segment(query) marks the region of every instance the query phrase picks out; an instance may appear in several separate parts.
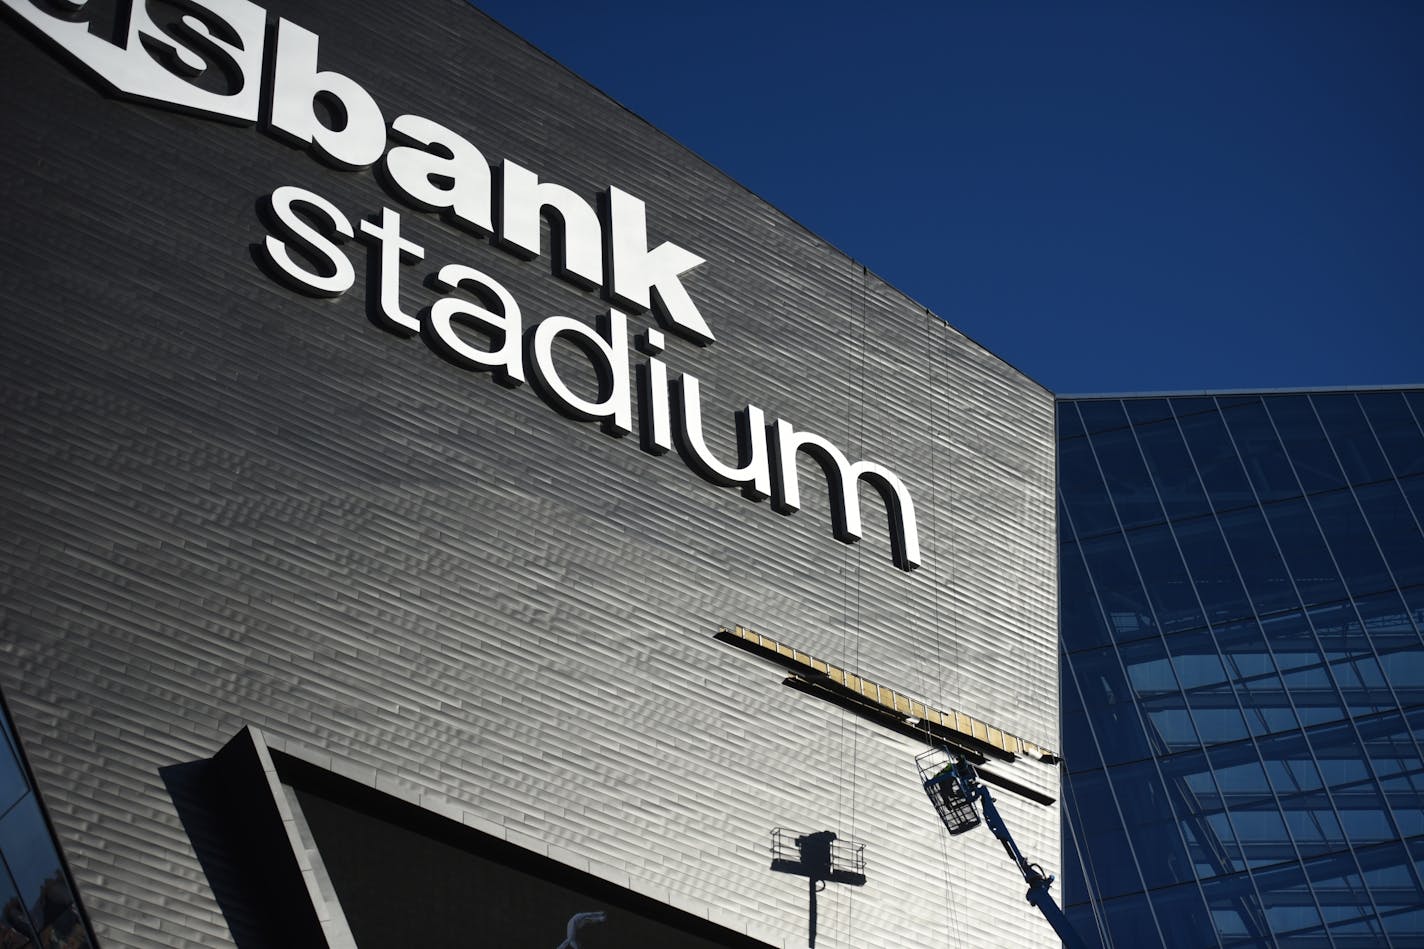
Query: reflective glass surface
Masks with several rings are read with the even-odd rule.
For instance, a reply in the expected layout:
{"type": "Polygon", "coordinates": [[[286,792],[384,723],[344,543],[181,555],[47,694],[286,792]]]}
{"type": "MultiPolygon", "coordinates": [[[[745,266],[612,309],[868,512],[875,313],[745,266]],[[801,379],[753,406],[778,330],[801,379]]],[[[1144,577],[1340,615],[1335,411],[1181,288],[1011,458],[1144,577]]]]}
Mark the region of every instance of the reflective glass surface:
{"type": "Polygon", "coordinates": [[[1090,946],[1424,947],[1424,548],[1424,391],[1410,390],[1064,401],[1058,408],[1075,422],[1060,431],[1060,452],[1073,454],[1060,493],[1065,860],[1063,897],[1069,917],[1090,946]]]}
{"type": "Polygon", "coordinates": [[[25,772],[17,741],[2,702],[0,702],[0,947],[7,949],[62,947],[66,949],[82,949],[91,945],[89,934],[33,787],[25,772]]]}

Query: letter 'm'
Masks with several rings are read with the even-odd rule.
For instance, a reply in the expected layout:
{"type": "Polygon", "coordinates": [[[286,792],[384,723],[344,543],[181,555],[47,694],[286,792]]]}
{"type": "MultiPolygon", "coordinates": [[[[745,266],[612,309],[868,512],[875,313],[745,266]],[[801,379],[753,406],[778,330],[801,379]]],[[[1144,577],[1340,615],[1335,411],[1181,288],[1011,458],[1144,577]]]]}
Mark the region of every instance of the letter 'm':
{"type": "Polygon", "coordinates": [[[773,506],[782,513],[793,513],[801,508],[796,451],[804,451],[818,462],[827,477],[835,537],[846,543],[854,543],[862,537],[862,527],[858,495],[858,483],[862,478],[881,495],[887,509],[894,563],[907,572],[918,567],[921,561],[913,503],[907,489],[897,476],[879,464],[862,460],[851,465],[844,454],[822,437],[811,433],[797,432],[786,420],[778,420],[771,428],[770,437],[777,475],[773,506]]]}

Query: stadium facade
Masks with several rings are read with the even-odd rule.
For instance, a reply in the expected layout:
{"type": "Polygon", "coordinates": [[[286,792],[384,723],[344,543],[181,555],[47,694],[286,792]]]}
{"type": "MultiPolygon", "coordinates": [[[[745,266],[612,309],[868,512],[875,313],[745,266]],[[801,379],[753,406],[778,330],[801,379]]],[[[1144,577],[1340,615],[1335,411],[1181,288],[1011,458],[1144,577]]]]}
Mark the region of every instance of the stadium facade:
{"type": "Polygon", "coordinates": [[[1424,945],[1424,765],[1418,737],[1424,732],[1424,430],[1424,390],[1379,389],[1066,399],[1058,403],[1065,839],[1070,917],[1094,946],[1409,947],[1424,945]]]}
{"type": "Polygon", "coordinates": [[[3,445],[0,461],[0,685],[9,718],[0,759],[6,946],[583,945],[805,945],[812,905],[821,947],[1055,944],[995,839],[982,831],[948,841],[913,766],[926,741],[949,741],[978,760],[1024,850],[1050,870],[1060,866],[1053,395],[476,11],[456,0],[401,3],[194,2],[73,5],[4,0],[0,55],[5,63],[3,445]],[[773,872],[771,845],[830,829],[847,883],[773,872]]]}
{"type": "Polygon", "coordinates": [[[5,155],[4,451],[0,458],[0,946],[800,946],[826,947],[1057,944],[987,830],[947,838],[921,788],[912,757],[945,742],[977,761],[1024,851],[1063,879],[1068,912],[1089,943],[1114,946],[1424,946],[1424,691],[1424,392],[1380,390],[1059,399],[463,2],[72,4],[3,0],[5,155]],[[841,874],[818,891],[796,840],[830,829],[841,874]]]}

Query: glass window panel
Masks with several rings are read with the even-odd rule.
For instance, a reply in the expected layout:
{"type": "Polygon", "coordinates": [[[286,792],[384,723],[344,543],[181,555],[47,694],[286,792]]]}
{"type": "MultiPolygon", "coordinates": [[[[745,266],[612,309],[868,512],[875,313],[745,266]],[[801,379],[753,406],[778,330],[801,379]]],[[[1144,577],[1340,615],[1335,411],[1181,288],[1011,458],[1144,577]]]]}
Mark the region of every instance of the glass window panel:
{"type": "Polygon", "coordinates": [[[1352,659],[1344,660],[1331,664],[1331,671],[1350,715],[1363,715],[1394,709],[1397,705],[1384,679],[1382,671],[1373,656],[1362,656],[1352,659]]]}
{"type": "Polygon", "coordinates": [[[1161,941],[1158,924],[1154,919],[1145,893],[1134,894],[1109,901],[1103,904],[1103,913],[1106,919],[1106,925],[1111,933],[1131,933],[1148,945],[1159,945],[1161,941]]]}
{"type": "Polygon", "coordinates": [[[1192,871],[1162,784],[1151,760],[1135,764],[1116,767],[1106,776],[1100,771],[1074,777],[1072,812],[1079,821],[1078,827],[1086,832],[1084,839],[1095,841],[1098,828],[1108,825],[1125,827],[1141,862],[1147,885],[1151,887],[1192,880],[1192,871]]]}
{"type": "Polygon", "coordinates": [[[1104,762],[1109,765],[1149,757],[1151,753],[1128,685],[1123,676],[1115,649],[1087,650],[1073,654],[1071,658],[1072,669],[1086,715],[1091,719],[1104,762]]]}
{"type": "MultiPolygon", "coordinates": [[[[33,913],[47,905],[52,890],[57,886],[68,892],[57,854],[40,811],[37,798],[31,794],[20,801],[0,821],[0,849],[24,906],[33,913]]],[[[37,918],[34,922],[42,928],[45,923],[37,918]]],[[[72,902],[72,895],[63,902],[72,902]]]]}
{"type": "MultiPolygon", "coordinates": [[[[15,751],[12,747],[7,733],[0,733],[0,815],[4,814],[16,801],[28,791],[28,786],[15,751]]],[[[3,710],[0,710],[0,717],[3,717],[3,710]]]]}
{"type": "Polygon", "coordinates": [[[1176,752],[1197,747],[1200,743],[1194,720],[1185,705],[1149,708],[1144,711],[1150,726],[1149,736],[1155,753],[1162,754],[1176,752]]]}
{"type": "Polygon", "coordinates": [[[1066,767],[1073,774],[1099,767],[1100,763],[1093,732],[1093,723],[1085,712],[1077,685],[1072,656],[1060,653],[1060,677],[1061,705],[1060,720],[1066,767]]]}
{"type": "Polygon", "coordinates": [[[1345,491],[1313,496],[1309,500],[1348,589],[1355,595],[1372,593],[1394,586],[1374,539],[1351,492],[1345,491]]]}
{"type": "MultiPolygon", "coordinates": [[[[1233,680],[1237,681],[1276,671],[1276,666],[1268,649],[1259,624],[1255,620],[1247,619],[1238,622],[1217,627],[1215,631],[1217,645],[1233,680]]],[[[1274,621],[1268,620],[1269,624],[1274,625],[1274,621]]]]}
{"type": "Polygon", "coordinates": [[[1415,864],[1417,870],[1424,876],[1424,838],[1419,838],[1406,841],[1406,845],[1415,864]]]}
{"type": "Polygon", "coordinates": [[[1228,685],[1206,692],[1196,691],[1188,695],[1188,702],[1192,712],[1192,719],[1203,743],[1208,744],[1233,741],[1247,737],[1250,733],[1239,708],[1225,704],[1228,700],[1235,701],[1228,685]]]}
{"type": "Polygon", "coordinates": [[[1111,639],[1078,546],[1070,542],[1060,544],[1060,631],[1064,648],[1071,650],[1110,644],[1111,639]]]}
{"type": "Polygon", "coordinates": [[[1156,633],[1156,627],[1146,596],[1122,534],[1116,532],[1081,542],[1080,547],[1090,575],[1099,594],[1114,639],[1121,641],[1156,633]]]}
{"type": "Polygon", "coordinates": [[[1418,746],[1414,742],[1412,732],[1424,731],[1424,709],[1410,709],[1405,717],[1395,713],[1362,719],[1356,723],[1360,739],[1364,744],[1364,753],[1373,765],[1375,773],[1381,777],[1401,773],[1413,773],[1421,768],[1418,746]]]}
{"type": "Polygon", "coordinates": [[[1091,441],[1105,478],[1122,526],[1128,528],[1161,522],[1165,517],[1150,477],[1141,456],[1135,435],[1131,429],[1121,428],[1093,435],[1091,441]]]}
{"type": "Polygon", "coordinates": [[[1378,652],[1385,653],[1403,649],[1417,649],[1421,644],[1407,606],[1397,590],[1390,590],[1368,597],[1360,597],[1354,602],[1366,632],[1378,652]]]}
{"type": "Polygon", "coordinates": [[[1398,392],[1370,392],[1359,394],[1360,401],[1372,428],[1381,445],[1393,471],[1397,477],[1424,473],[1424,437],[1402,394],[1398,392]]]}
{"type": "Polygon", "coordinates": [[[1121,825],[1108,824],[1101,827],[1092,842],[1088,857],[1089,869],[1097,886],[1099,898],[1105,899],[1143,889],[1143,885],[1131,856],[1133,851],[1121,825]]]}
{"type": "Polygon", "coordinates": [[[1210,511],[1210,505],[1175,421],[1170,419],[1164,422],[1141,426],[1136,429],[1140,446],[1168,516],[1172,518],[1184,518],[1201,515],[1210,511]]]}
{"type": "Polygon", "coordinates": [[[1409,869],[1410,858],[1404,847],[1397,843],[1388,843],[1379,847],[1361,848],[1356,854],[1364,875],[1364,880],[1381,912],[1386,913],[1393,909],[1421,904],[1420,893],[1417,883],[1409,869]]]}
{"type": "Polygon", "coordinates": [[[1181,700],[1171,661],[1161,640],[1157,636],[1123,645],[1119,647],[1126,673],[1136,696],[1141,700],[1150,700],[1165,694],[1171,694],[1179,705],[1181,700]]]}
{"type": "Polygon", "coordinates": [[[1177,815],[1193,861],[1200,875],[1215,875],[1233,872],[1245,867],[1230,824],[1224,818],[1224,803],[1214,775],[1202,750],[1169,756],[1159,761],[1170,804],[1177,815]]]}
{"type": "Polygon", "coordinates": [[[1056,405],[1056,419],[1057,437],[1062,440],[1085,434],[1076,403],[1067,401],[1058,401],[1056,405]]]}
{"type": "Polygon", "coordinates": [[[1220,415],[1215,413],[1207,413],[1179,419],[1182,431],[1210,500],[1216,510],[1227,510],[1256,502],[1238,455],[1220,415]]]}
{"type": "Polygon", "coordinates": [[[1204,630],[1170,637],[1169,644],[1176,670],[1201,741],[1208,744],[1245,738],[1248,733],[1233,690],[1228,683],[1228,675],[1210,635],[1204,630]]]}
{"type": "Polygon", "coordinates": [[[1271,932],[1279,934],[1286,934],[1323,925],[1302,866],[1297,864],[1278,867],[1256,874],[1256,882],[1261,892],[1261,900],[1266,906],[1271,932]]]}
{"type": "Polygon", "coordinates": [[[1373,949],[1385,943],[1383,927],[1378,919],[1372,916],[1361,919],[1331,923],[1329,930],[1333,943],[1334,949],[1373,949]]]}
{"type": "Polygon", "coordinates": [[[1265,638],[1274,653],[1276,663],[1281,672],[1312,666],[1319,666],[1324,662],[1310,623],[1300,611],[1265,618],[1261,623],[1265,631],[1265,638]]]}
{"type": "Polygon", "coordinates": [[[1404,588],[1398,591],[1404,599],[1410,616],[1417,628],[1424,630],[1424,586],[1404,588]]]}
{"type": "Polygon", "coordinates": [[[1105,949],[1099,931],[1099,921],[1092,904],[1085,901],[1074,903],[1068,901],[1066,897],[1069,891],[1086,896],[1086,887],[1075,887],[1073,881],[1077,874],[1066,875],[1065,884],[1065,904],[1063,908],[1070,924],[1082,940],[1086,949],[1105,949]]]}
{"type": "Polygon", "coordinates": [[[1371,653],[1372,645],[1360,624],[1353,603],[1348,601],[1313,608],[1307,612],[1326,660],[1334,660],[1350,656],[1371,653]]]}
{"type": "MultiPolygon", "coordinates": [[[[1171,792],[1182,795],[1180,800],[1174,796],[1174,805],[1179,815],[1191,813],[1200,815],[1225,812],[1226,805],[1212,767],[1208,763],[1205,749],[1198,749],[1159,760],[1163,776],[1171,792]]],[[[1243,748],[1246,746],[1224,746],[1228,748],[1243,748]]],[[[1219,747],[1218,752],[1227,753],[1225,749],[1219,747]]]]}
{"type": "Polygon", "coordinates": [[[1213,943],[1216,937],[1200,891],[1195,885],[1178,885],[1151,892],[1150,897],[1158,919],[1163,921],[1163,931],[1167,949],[1196,949],[1213,943]]]}
{"type": "Polygon", "coordinates": [[[1402,837],[1410,837],[1424,834],[1424,793],[1421,793],[1421,775],[1398,775],[1381,781],[1380,786],[1402,837]]]}
{"type": "Polygon", "coordinates": [[[1424,521],[1424,475],[1418,475],[1399,479],[1398,484],[1405,495],[1412,511],[1415,515],[1417,521],[1424,521]]]}
{"type": "Polygon", "coordinates": [[[1208,749],[1208,756],[1222,794],[1233,810],[1241,806],[1259,802],[1270,798],[1272,790],[1264,767],[1254,746],[1244,742],[1235,745],[1208,749]]]}
{"type": "Polygon", "coordinates": [[[1302,601],[1307,604],[1336,601],[1346,599],[1346,590],[1310,509],[1304,500],[1298,499],[1264,506],[1268,522],[1294,579],[1302,601]]]}
{"type": "Polygon", "coordinates": [[[1253,735],[1262,735],[1298,727],[1298,722],[1259,627],[1254,621],[1244,621],[1217,629],[1214,633],[1228,674],[1232,681],[1246,717],[1247,724],[1253,735]]]}
{"type": "Polygon", "coordinates": [[[1349,724],[1334,724],[1307,730],[1307,735],[1327,787],[1340,786],[1368,779],[1370,774],[1365,758],[1365,752],[1349,724]]]}
{"type": "Polygon", "coordinates": [[[1258,804],[1233,809],[1232,817],[1247,865],[1254,869],[1281,864],[1298,859],[1296,848],[1286,831],[1286,821],[1273,801],[1263,801],[1258,804]]]}
{"type": "Polygon", "coordinates": [[[1340,815],[1340,825],[1344,827],[1344,832],[1352,847],[1389,841],[1397,836],[1390,818],[1384,808],[1384,799],[1374,781],[1364,781],[1342,787],[1331,787],[1329,792],[1340,815]]]}
{"type": "Polygon", "coordinates": [[[1161,398],[1134,398],[1122,400],[1132,424],[1138,426],[1174,418],[1168,400],[1161,398]]]}
{"type": "Polygon", "coordinates": [[[1300,606],[1293,581],[1261,510],[1255,506],[1220,515],[1220,525],[1257,613],[1262,615],[1300,606]]]}
{"type": "Polygon", "coordinates": [[[1313,792],[1324,788],[1324,782],[1312,756],[1311,749],[1301,732],[1290,732],[1257,741],[1259,753],[1273,789],[1283,798],[1303,792],[1313,792]]]}
{"type": "Polygon", "coordinates": [[[1405,707],[1424,704],[1424,660],[1416,649],[1386,653],[1379,658],[1385,676],[1398,698],[1400,706],[1405,707]]]}
{"type": "Polygon", "coordinates": [[[1207,630],[1179,634],[1171,638],[1168,645],[1171,656],[1171,663],[1181,687],[1186,690],[1223,685],[1228,681],[1228,676],[1215,642],[1207,630]]]}
{"type": "Polygon", "coordinates": [[[1413,905],[1395,913],[1382,913],[1382,921],[1385,931],[1394,945],[1419,945],[1424,936],[1424,909],[1413,905]]]}
{"type": "Polygon", "coordinates": [[[1258,737],[1297,728],[1301,726],[1279,675],[1272,673],[1267,675],[1253,677],[1236,683],[1236,691],[1243,708],[1247,725],[1253,735],[1258,737]]]}
{"type": "Polygon", "coordinates": [[[1201,604],[1204,608],[1208,621],[1214,624],[1251,616],[1252,608],[1215,519],[1209,517],[1177,523],[1173,529],[1201,604]]]}
{"type": "Polygon", "coordinates": [[[1073,532],[1081,539],[1108,531],[1119,530],[1117,520],[1090,446],[1085,436],[1059,442],[1058,471],[1061,495],[1069,513],[1073,532]]]}
{"type": "Polygon", "coordinates": [[[1311,398],[1324,429],[1349,480],[1354,483],[1365,483],[1391,478],[1392,473],[1358,402],[1353,393],[1314,394],[1311,398]]]}
{"type": "Polygon", "coordinates": [[[1203,881],[1203,892],[1219,935],[1224,939],[1247,937],[1263,938],[1268,936],[1268,928],[1265,924],[1261,906],[1249,876],[1242,873],[1203,881]]]}
{"type": "Polygon", "coordinates": [[[1217,404],[1215,399],[1209,396],[1200,397],[1175,397],[1170,400],[1174,412],[1178,418],[1204,412],[1217,412],[1217,404]]]}
{"type": "Polygon", "coordinates": [[[1411,389],[1403,392],[1404,397],[1410,408],[1412,413],[1420,427],[1424,429],[1424,389],[1411,389]]]}
{"type": "Polygon", "coordinates": [[[1082,418],[1084,429],[1090,434],[1128,427],[1128,420],[1122,402],[1116,399],[1084,400],[1076,403],[1082,418]]]}
{"type": "Polygon", "coordinates": [[[1305,864],[1306,874],[1328,920],[1353,920],[1365,915],[1373,916],[1375,911],[1369,892],[1359,871],[1353,853],[1343,852],[1308,860],[1305,864]]]}
{"type": "Polygon", "coordinates": [[[1171,531],[1165,524],[1130,532],[1127,536],[1160,625],[1165,633],[1199,627],[1205,625],[1193,585],[1187,573],[1171,531]]]}
{"type": "Polygon", "coordinates": [[[1118,802],[1121,807],[1125,824],[1130,827],[1172,820],[1175,814],[1154,760],[1146,760],[1117,766],[1111,769],[1110,776],[1118,802]]]}
{"type": "Polygon", "coordinates": [[[1265,402],[1297,475],[1307,493],[1344,487],[1346,483],[1344,475],[1324,434],[1308,397],[1303,395],[1278,395],[1265,397],[1265,402]]]}
{"type": "Polygon", "coordinates": [[[1148,889],[1194,881],[1195,877],[1192,863],[1188,857],[1176,821],[1169,816],[1161,820],[1135,825],[1128,832],[1141,862],[1141,872],[1148,889]]]}
{"type": "Polygon", "coordinates": [[[1299,495],[1302,491],[1264,405],[1258,398],[1222,413],[1249,478],[1261,501],[1280,500],[1299,495]]]}
{"type": "Polygon", "coordinates": [[[1159,638],[1152,637],[1119,647],[1119,652],[1136,700],[1148,723],[1153,746],[1158,752],[1198,745],[1197,735],[1173,671],[1172,664],[1159,638]]]}
{"type": "Polygon", "coordinates": [[[29,918],[27,910],[23,907],[10,876],[5,870],[3,863],[0,863],[0,946],[21,949],[31,949],[40,945],[40,939],[29,918]]]}
{"type": "Polygon", "coordinates": [[[1096,836],[1103,828],[1114,826],[1124,827],[1124,819],[1117,806],[1105,772],[1100,768],[1073,774],[1064,787],[1064,805],[1072,815],[1081,841],[1085,842],[1089,850],[1094,849],[1096,836]]]}
{"type": "Polygon", "coordinates": [[[1393,480],[1357,489],[1357,497],[1375,539],[1383,553],[1397,586],[1408,586],[1424,583],[1424,537],[1398,484],[1393,480]]]}
{"type": "Polygon", "coordinates": [[[1311,666],[1282,673],[1282,680],[1294,703],[1296,712],[1303,725],[1310,726],[1339,720],[1346,715],[1340,696],[1328,671],[1324,666],[1311,666]]]}
{"type": "Polygon", "coordinates": [[[1344,832],[1340,825],[1329,795],[1322,790],[1298,794],[1281,800],[1282,811],[1291,835],[1303,859],[1339,850],[1345,843],[1344,832]]]}

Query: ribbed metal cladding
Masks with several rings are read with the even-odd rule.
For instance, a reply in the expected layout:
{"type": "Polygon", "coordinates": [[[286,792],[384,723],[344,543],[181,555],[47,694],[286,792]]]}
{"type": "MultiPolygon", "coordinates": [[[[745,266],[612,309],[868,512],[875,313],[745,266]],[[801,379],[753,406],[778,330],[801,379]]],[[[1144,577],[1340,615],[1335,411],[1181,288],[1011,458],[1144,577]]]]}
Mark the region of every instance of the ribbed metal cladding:
{"type": "MultiPolygon", "coordinates": [[[[658,458],[553,411],[529,388],[505,389],[371,323],[363,313],[365,251],[350,243],[357,288],[334,302],[301,297],[265,277],[250,254],[265,232],[254,205],[281,184],[308,187],[356,219],[393,206],[427,257],[405,271],[403,298],[413,311],[435,299],[420,281],[447,262],[469,263],[504,283],[532,323],[556,313],[592,322],[607,305],[551,275],[547,256],[528,262],[394,201],[371,171],[338,172],[258,131],[106,98],[6,16],[3,168],[0,510],[0,680],[95,929],[104,946],[224,946],[232,942],[158,769],[212,755],[244,725],[453,802],[528,846],[780,946],[805,944],[805,887],[768,869],[767,838],[774,825],[837,829],[866,841],[869,884],[822,894],[820,946],[1053,946],[1052,933],[1023,901],[1023,884],[987,832],[947,841],[914,773],[916,745],[780,685],[778,671],[712,639],[719,626],[743,624],[922,700],[963,710],[1041,745],[1058,748],[1052,397],[1042,388],[478,12],[454,1],[268,4],[321,37],[321,66],[357,79],[387,115],[422,114],[590,200],[613,184],[647,201],[650,244],[669,239],[708,260],[686,282],[717,338],[704,350],[669,335],[668,366],[698,376],[714,448],[732,457],[732,413],[749,402],[903,477],[916,503],[925,566],[909,575],[892,566],[882,505],[863,491],[866,539],[852,548],[834,540],[820,474],[803,462],[803,510],[789,517],[698,478],[674,453],[658,458]]],[[[1058,868],[1058,812],[1000,795],[1022,848],[1049,869],[1058,868]]],[[[1054,770],[1023,759],[1013,776],[1057,795],[1054,770]]],[[[872,173],[826,200],[874,193],[872,173]]]]}

